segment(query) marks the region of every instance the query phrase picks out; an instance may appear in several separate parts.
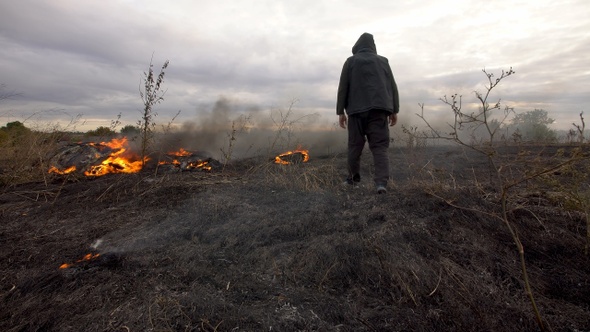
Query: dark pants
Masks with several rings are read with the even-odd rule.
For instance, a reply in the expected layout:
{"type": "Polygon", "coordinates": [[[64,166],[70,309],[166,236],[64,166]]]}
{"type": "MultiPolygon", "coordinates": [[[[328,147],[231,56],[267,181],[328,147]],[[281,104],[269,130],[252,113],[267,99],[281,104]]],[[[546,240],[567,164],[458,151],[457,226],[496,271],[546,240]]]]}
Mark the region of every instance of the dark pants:
{"type": "Polygon", "coordinates": [[[348,118],[348,167],[350,179],[360,179],[360,162],[362,151],[367,140],[374,159],[375,175],[374,180],[377,185],[381,184],[386,185],[390,177],[389,170],[389,166],[388,151],[390,140],[388,124],[388,113],[377,110],[371,110],[369,111],[351,115],[348,118]]]}

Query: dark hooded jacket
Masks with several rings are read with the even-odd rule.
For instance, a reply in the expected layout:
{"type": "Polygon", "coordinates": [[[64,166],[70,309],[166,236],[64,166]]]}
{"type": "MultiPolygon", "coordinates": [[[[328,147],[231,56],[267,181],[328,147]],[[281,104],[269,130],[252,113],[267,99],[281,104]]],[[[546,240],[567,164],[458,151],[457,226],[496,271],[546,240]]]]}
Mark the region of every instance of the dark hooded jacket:
{"type": "Polygon", "coordinates": [[[397,87],[388,59],[377,54],[373,36],[368,33],[363,33],[353,47],[352,50],[353,55],[345,61],[342,71],[339,84],[337,100],[337,115],[344,114],[345,109],[348,115],[364,112],[372,109],[385,111],[390,114],[399,112],[399,99],[397,87]]]}

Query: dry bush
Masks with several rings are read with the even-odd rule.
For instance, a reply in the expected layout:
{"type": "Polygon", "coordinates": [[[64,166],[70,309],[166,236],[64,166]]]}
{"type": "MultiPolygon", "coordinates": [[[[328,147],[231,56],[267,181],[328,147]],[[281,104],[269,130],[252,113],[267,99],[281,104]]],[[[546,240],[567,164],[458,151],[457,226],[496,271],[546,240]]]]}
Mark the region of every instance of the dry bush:
{"type": "Polygon", "coordinates": [[[225,170],[228,164],[232,159],[235,146],[236,142],[238,138],[242,133],[247,132],[251,124],[251,116],[247,116],[241,115],[235,120],[231,121],[231,130],[226,134],[227,140],[227,147],[220,148],[223,158],[222,165],[222,170],[225,170]]]}
{"type": "Polygon", "coordinates": [[[47,132],[41,131],[31,130],[14,137],[9,137],[0,143],[0,186],[12,186],[23,183],[30,182],[47,181],[47,172],[49,167],[47,164],[48,159],[58,146],[58,142],[68,135],[61,131],[56,130],[47,132]]]}
{"type": "Polygon", "coordinates": [[[317,115],[318,114],[307,114],[294,118],[294,107],[297,102],[297,99],[292,99],[287,110],[278,109],[271,111],[270,116],[272,122],[274,126],[274,133],[269,142],[268,152],[270,157],[277,149],[285,150],[294,145],[297,145],[296,135],[296,131],[301,128],[305,121],[317,115]]]}
{"type": "Polygon", "coordinates": [[[406,135],[401,137],[402,141],[406,143],[405,144],[408,149],[422,149],[426,147],[428,143],[428,139],[426,137],[425,133],[421,132],[418,132],[418,126],[413,126],[407,127],[403,125],[401,126],[403,133],[406,135]]]}
{"type": "Polygon", "coordinates": [[[164,81],[165,71],[168,66],[169,62],[167,59],[162,66],[158,75],[156,77],[153,68],[153,55],[146,74],[145,71],[143,80],[139,90],[143,105],[143,109],[140,120],[138,121],[137,125],[140,129],[140,141],[141,145],[140,150],[140,154],[143,165],[145,165],[146,157],[148,156],[153,143],[156,125],[154,120],[157,115],[153,108],[164,100],[165,91],[162,86],[164,81]]]}
{"type": "Polygon", "coordinates": [[[82,136],[81,132],[76,134],[75,130],[81,118],[80,114],[74,116],[62,111],[50,110],[33,113],[22,121],[10,122],[0,128],[0,187],[4,186],[9,187],[28,182],[44,182],[47,186],[49,168],[48,161],[63,142],[68,142],[79,140],[82,136]],[[67,121],[65,125],[41,120],[48,115],[63,118],[67,121]]]}

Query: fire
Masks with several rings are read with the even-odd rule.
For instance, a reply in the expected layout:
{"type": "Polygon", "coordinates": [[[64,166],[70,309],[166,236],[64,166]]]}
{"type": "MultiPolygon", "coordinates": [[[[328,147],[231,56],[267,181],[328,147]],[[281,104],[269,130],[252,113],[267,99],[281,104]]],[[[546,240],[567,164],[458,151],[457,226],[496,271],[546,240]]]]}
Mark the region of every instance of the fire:
{"type": "MultiPolygon", "coordinates": [[[[100,176],[111,173],[134,173],[139,172],[142,168],[143,164],[141,160],[135,161],[129,161],[128,159],[121,157],[117,157],[114,153],[113,155],[104,160],[100,165],[92,166],[91,165],[90,169],[83,173],[87,176],[100,176]]],[[[146,157],[146,162],[148,159],[146,157]]]]}
{"type": "Polygon", "coordinates": [[[131,153],[125,153],[127,150],[127,138],[124,137],[120,139],[114,139],[109,142],[102,142],[99,144],[107,146],[114,150],[115,150],[108,158],[102,161],[100,165],[91,166],[88,170],[83,173],[87,176],[100,176],[111,173],[134,173],[139,172],[142,168],[144,163],[150,159],[146,157],[142,160],[138,160],[138,157],[131,153]]]}
{"type": "Polygon", "coordinates": [[[76,170],[76,166],[71,166],[63,170],[61,170],[54,166],[51,166],[49,170],[48,169],[48,173],[60,174],[65,175],[63,174],[68,174],[73,172],[76,170]]]}
{"type": "Polygon", "coordinates": [[[158,165],[173,165],[184,170],[190,170],[197,169],[209,171],[212,169],[209,160],[201,160],[200,158],[196,158],[194,153],[186,150],[183,148],[181,148],[177,151],[168,152],[166,156],[173,157],[179,157],[169,161],[160,161],[158,165]]]}
{"type": "Polygon", "coordinates": [[[180,162],[179,161],[175,159],[175,160],[168,162],[170,161],[161,161],[157,164],[161,165],[165,165],[170,164],[177,166],[180,166],[180,162]]]}
{"type": "Polygon", "coordinates": [[[94,143],[80,143],[71,146],[57,154],[53,163],[47,173],[62,174],[68,174],[76,171],[85,175],[95,177],[104,175],[110,173],[132,173],[139,172],[149,159],[145,156],[143,160],[128,149],[128,142],[126,137],[121,138],[115,138],[108,142],[94,143]],[[72,162],[74,165],[62,164],[64,160],[72,162]]]}
{"type": "Polygon", "coordinates": [[[199,169],[197,168],[203,169],[209,171],[213,168],[210,166],[208,161],[204,161],[198,160],[200,161],[191,162],[190,161],[186,167],[188,169],[199,169]]]}
{"type": "MultiPolygon", "coordinates": [[[[125,149],[127,145],[127,139],[128,138],[124,137],[120,139],[115,138],[108,142],[103,142],[97,144],[100,145],[108,146],[112,149],[125,149]]],[[[90,143],[90,145],[97,145],[96,143],[90,143]]]]}
{"type": "Polygon", "coordinates": [[[279,164],[285,165],[293,163],[293,162],[288,160],[290,156],[297,155],[295,154],[300,154],[303,158],[302,162],[307,162],[309,159],[309,151],[304,149],[302,149],[299,146],[296,150],[290,151],[285,152],[275,157],[274,163],[279,164]]]}
{"type": "Polygon", "coordinates": [[[58,268],[63,269],[69,268],[71,267],[77,263],[80,263],[86,261],[90,261],[100,256],[100,254],[96,253],[97,254],[88,253],[82,258],[71,264],[65,263],[59,266],[61,267],[58,268]]]}
{"type": "MultiPolygon", "coordinates": [[[[142,158],[129,149],[127,138],[115,138],[108,142],[94,143],[84,143],[70,144],[56,153],[49,162],[50,167],[47,172],[58,174],[68,174],[74,172],[90,177],[96,177],[112,173],[135,173],[140,171],[151,158],[146,157],[142,158]]],[[[164,157],[164,160],[159,161],[159,165],[165,165],[171,169],[178,169],[182,171],[187,171],[197,170],[210,171],[217,167],[218,162],[211,158],[205,153],[194,152],[181,148],[177,151],[168,152],[164,157]]]]}
{"type": "Polygon", "coordinates": [[[184,148],[180,148],[179,151],[169,152],[168,151],[168,155],[179,156],[191,156],[193,153],[190,152],[185,150],[184,148]]]}

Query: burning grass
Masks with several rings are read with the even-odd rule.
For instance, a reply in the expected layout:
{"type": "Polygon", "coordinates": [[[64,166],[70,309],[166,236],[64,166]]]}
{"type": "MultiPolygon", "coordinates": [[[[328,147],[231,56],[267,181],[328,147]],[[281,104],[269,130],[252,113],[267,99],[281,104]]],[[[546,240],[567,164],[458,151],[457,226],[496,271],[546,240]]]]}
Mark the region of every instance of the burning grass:
{"type": "Polygon", "coordinates": [[[176,169],[184,171],[200,170],[203,171],[211,171],[215,167],[220,167],[219,163],[211,158],[203,156],[196,152],[188,151],[181,147],[178,151],[172,151],[167,153],[164,160],[159,161],[158,165],[163,167],[170,166],[171,169],[176,169]]]}
{"type": "MultiPolygon", "coordinates": [[[[108,142],[95,143],[91,142],[68,144],[57,151],[50,159],[48,173],[52,174],[65,175],[74,173],[81,174],[87,177],[95,177],[120,173],[139,173],[145,166],[149,167],[150,158],[146,156],[142,159],[130,148],[126,137],[112,139],[108,142]]],[[[210,171],[214,168],[219,166],[218,162],[209,157],[205,157],[201,154],[180,148],[176,151],[171,151],[158,161],[157,167],[169,171],[173,170],[190,171],[198,170],[203,171],[210,171]]]]}
{"type": "Polygon", "coordinates": [[[273,162],[277,164],[287,165],[295,163],[304,163],[309,161],[309,151],[298,147],[296,150],[284,152],[276,156],[273,162]]]}
{"type": "Polygon", "coordinates": [[[68,174],[75,172],[81,173],[87,176],[93,177],[116,173],[138,173],[149,159],[147,156],[143,160],[136,154],[131,151],[128,145],[128,141],[126,137],[115,138],[107,142],[96,143],[92,142],[71,144],[64,147],[57,152],[49,161],[50,167],[47,172],[61,175],[68,174]]]}
{"type": "Polygon", "coordinates": [[[79,263],[92,261],[101,256],[100,255],[99,253],[88,253],[74,263],[65,263],[59,266],[59,269],[66,269],[74,266],[79,263]]]}

